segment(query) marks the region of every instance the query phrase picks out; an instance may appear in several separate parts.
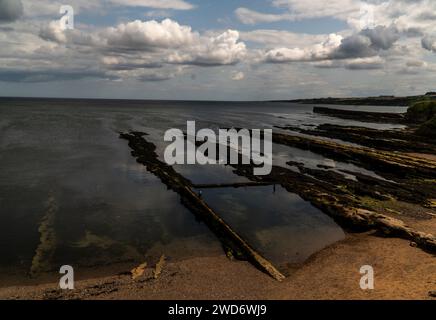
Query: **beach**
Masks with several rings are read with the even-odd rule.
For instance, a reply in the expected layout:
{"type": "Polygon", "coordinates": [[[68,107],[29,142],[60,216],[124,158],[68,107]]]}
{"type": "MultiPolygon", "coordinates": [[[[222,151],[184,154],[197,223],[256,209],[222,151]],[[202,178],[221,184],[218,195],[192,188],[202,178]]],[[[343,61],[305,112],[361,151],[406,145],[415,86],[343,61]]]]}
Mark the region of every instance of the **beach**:
{"type": "Polygon", "coordinates": [[[161,277],[154,279],[152,275],[153,266],[147,270],[143,277],[133,280],[129,274],[78,281],[74,291],[59,290],[58,283],[24,287],[10,287],[0,289],[0,299],[72,299],[135,300],[139,299],[150,300],[265,300],[348,299],[373,299],[377,300],[414,299],[422,300],[433,299],[428,293],[436,289],[436,266],[432,255],[416,249],[403,240],[383,238],[370,234],[350,234],[346,239],[323,250],[312,257],[302,265],[289,268],[289,276],[281,283],[258,271],[247,262],[231,261],[224,255],[200,258],[193,258],[165,265],[161,277]],[[366,263],[374,266],[376,274],[375,290],[362,291],[359,285],[360,277],[359,268],[366,263]]]}

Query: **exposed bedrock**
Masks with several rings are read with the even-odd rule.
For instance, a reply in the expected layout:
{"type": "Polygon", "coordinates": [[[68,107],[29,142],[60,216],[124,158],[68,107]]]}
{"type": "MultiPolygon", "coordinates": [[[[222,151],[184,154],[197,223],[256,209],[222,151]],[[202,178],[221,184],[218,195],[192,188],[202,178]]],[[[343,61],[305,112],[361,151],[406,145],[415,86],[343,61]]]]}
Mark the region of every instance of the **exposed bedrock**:
{"type": "Polygon", "coordinates": [[[386,235],[398,237],[415,242],[420,247],[431,252],[436,253],[436,238],[431,234],[415,230],[404,223],[403,221],[377,212],[361,200],[359,196],[353,193],[353,188],[348,189],[347,185],[339,184],[335,184],[340,181],[331,180],[328,182],[283,168],[274,166],[272,172],[269,176],[257,176],[253,175],[252,167],[248,165],[240,166],[234,166],[236,174],[249,178],[250,180],[259,182],[264,179],[275,180],[290,192],[297,194],[304,199],[333,218],[338,223],[349,231],[361,231],[374,229],[379,231],[386,235]]]}
{"type": "Polygon", "coordinates": [[[399,153],[383,151],[365,147],[348,145],[316,138],[311,138],[274,133],[273,136],[273,142],[284,145],[314,152],[332,159],[348,163],[352,163],[376,172],[383,176],[394,180],[411,179],[436,179],[436,161],[422,159],[399,153]]]}
{"type": "Polygon", "coordinates": [[[379,123],[405,123],[405,115],[400,113],[387,113],[373,112],[357,111],[343,110],[324,107],[314,107],[313,110],[314,113],[319,114],[336,117],[337,118],[354,120],[366,122],[379,123]]]}
{"type": "MultiPolygon", "coordinates": [[[[298,195],[331,217],[342,226],[350,231],[376,230],[387,236],[394,236],[411,241],[421,248],[432,253],[436,253],[436,239],[433,235],[408,225],[402,220],[380,212],[371,202],[379,203],[390,200],[411,203],[432,209],[436,197],[434,183],[436,176],[436,163],[392,152],[385,152],[367,148],[344,145],[329,141],[280,134],[276,133],[273,137],[274,142],[314,152],[336,160],[355,164],[383,174],[393,180],[386,181],[353,172],[357,180],[349,180],[337,172],[305,168],[303,164],[299,164],[300,172],[281,167],[273,166],[271,174],[264,176],[253,175],[253,165],[231,165],[235,174],[248,178],[252,184],[279,184],[289,191],[298,195]]],[[[192,183],[178,173],[170,166],[160,161],[156,153],[156,146],[145,139],[145,134],[133,132],[119,136],[128,141],[134,157],[166,185],[181,196],[182,203],[212,230],[222,242],[225,248],[230,248],[237,256],[246,258],[261,270],[282,281],[283,276],[273,265],[259,254],[207,205],[202,198],[194,192],[192,183]]],[[[430,215],[425,219],[431,219],[430,215]]]]}
{"type": "Polygon", "coordinates": [[[368,147],[386,151],[407,152],[414,152],[436,154],[436,147],[435,140],[429,137],[427,138],[419,135],[413,130],[382,130],[360,127],[343,126],[330,124],[323,124],[314,129],[305,129],[300,127],[288,126],[279,126],[276,128],[302,133],[307,135],[331,138],[353,143],[368,147]]]}

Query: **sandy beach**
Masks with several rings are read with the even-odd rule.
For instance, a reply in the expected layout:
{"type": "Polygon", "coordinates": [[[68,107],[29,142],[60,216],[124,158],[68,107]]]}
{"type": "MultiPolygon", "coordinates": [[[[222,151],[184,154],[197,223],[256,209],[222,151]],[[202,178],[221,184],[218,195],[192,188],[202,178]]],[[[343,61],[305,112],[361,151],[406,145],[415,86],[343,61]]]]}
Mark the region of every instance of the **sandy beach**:
{"type": "Polygon", "coordinates": [[[0,299],[102,299],[106,300],[117,299],[129,300],[134,299],[155,300],[173,299],[177,300],[206,299],[220,300],[233,299],[251,300],[264,299],[270,300],[331,299],[433,299],[429,292],[436,290],[436,265],[434,256],[412,246],[405,240],[379,237],[370,233],[349,234],[345,240],[331,246],[316,254],[301,266],[290,266],[288,277],[280,283],[256,269],[247,262],[231,261],[224,255],[199,258],[191,258],[183,261],[166,263],[159,278],[154,280],[153,273],[154,265],[147,269],[143,276],[133,281],[128,272],[122,275],[78,281],[75,290],[69,291],[58,290],[58,283],[21,287],[9,287],[0,289],[0,299]],[[375,289],[366,291],[359,287],[360,276],[359,270],[362,265],[373,265],[375,272],[375,289]]]}

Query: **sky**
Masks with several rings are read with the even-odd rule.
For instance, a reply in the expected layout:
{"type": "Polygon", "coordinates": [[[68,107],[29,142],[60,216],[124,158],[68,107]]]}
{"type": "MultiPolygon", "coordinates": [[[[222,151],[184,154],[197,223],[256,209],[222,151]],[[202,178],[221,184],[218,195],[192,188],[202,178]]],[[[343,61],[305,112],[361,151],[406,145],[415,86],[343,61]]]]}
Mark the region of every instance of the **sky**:
{"type": "Polygon", "coordinates": [[[156,0],[0,0],[0,96],[193,100],[276,100],[333,96],[338,97],[388,95],[414,95],[436,90],[436,0],[430,0],[156,0]],[[60,8],[66,5],[71,7],[62,15],[60,8]]]}

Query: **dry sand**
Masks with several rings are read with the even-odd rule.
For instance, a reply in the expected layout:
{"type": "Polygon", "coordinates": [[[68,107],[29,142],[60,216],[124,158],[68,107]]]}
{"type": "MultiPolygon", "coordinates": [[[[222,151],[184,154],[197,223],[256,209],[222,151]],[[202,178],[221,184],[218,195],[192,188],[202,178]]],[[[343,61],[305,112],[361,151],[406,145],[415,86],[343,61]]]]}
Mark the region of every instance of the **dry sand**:
{"type": "Polygon", "coordinates": [[[323,250],[312,257],[304,265],[289,267],[289,275],[284,282],[279,283],[259,271],[247,262],[231,261],[223,255],[189,259],[177,262],[169,262],[164,265],[161,276],[155,280],[153,276],[153,266],[145,271],[144,276],[134,281],[127,274],[102,278],[78,281],[74,291],[60,291],[57,284],[52,284],[24,287],[12,287],[0,289],[0,299],[159,299],[292,299],[433,299],[428,292],[436,290],[436,260],[434,256],[410,245],[406,240],[379,237],[369,233],[363,234],[348,234],[346,239],[323,250]],[[375,290],[365,291],[360,289],[360,268],[364,265],[372,265],[375,271],[375,290]]]}

